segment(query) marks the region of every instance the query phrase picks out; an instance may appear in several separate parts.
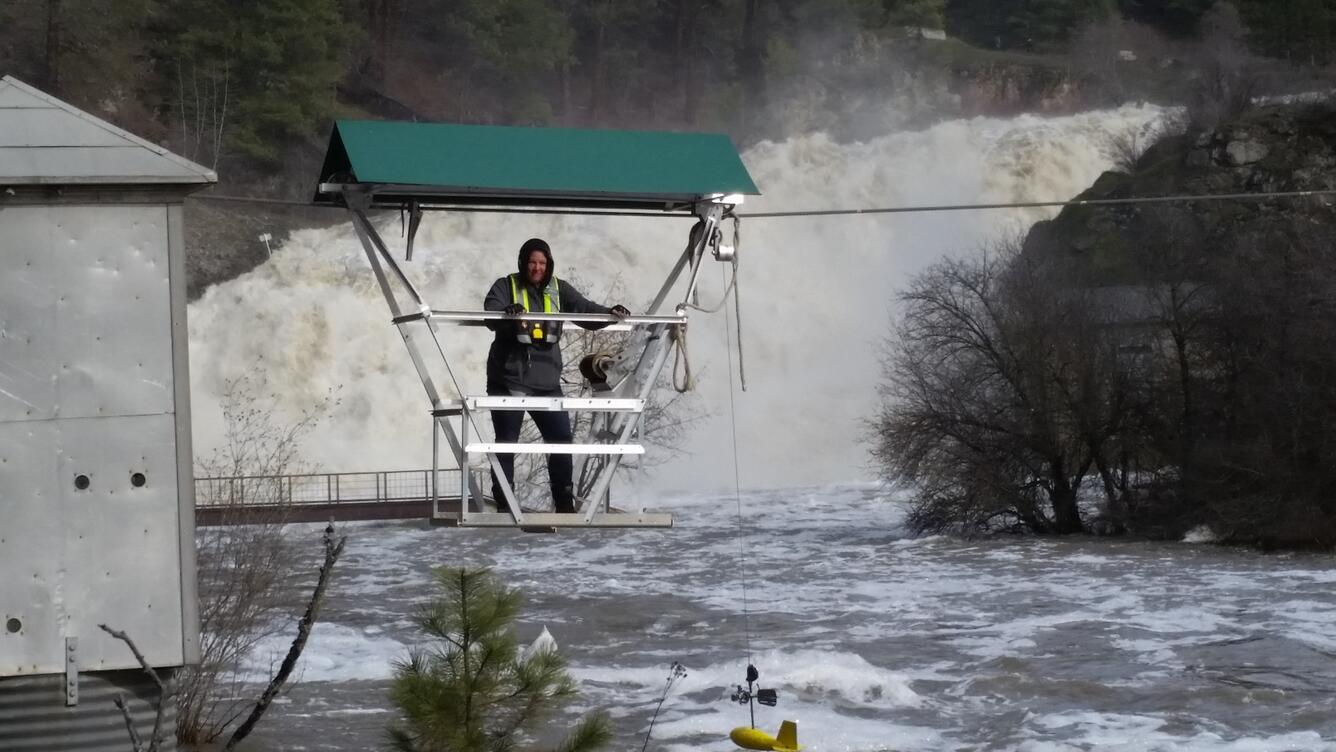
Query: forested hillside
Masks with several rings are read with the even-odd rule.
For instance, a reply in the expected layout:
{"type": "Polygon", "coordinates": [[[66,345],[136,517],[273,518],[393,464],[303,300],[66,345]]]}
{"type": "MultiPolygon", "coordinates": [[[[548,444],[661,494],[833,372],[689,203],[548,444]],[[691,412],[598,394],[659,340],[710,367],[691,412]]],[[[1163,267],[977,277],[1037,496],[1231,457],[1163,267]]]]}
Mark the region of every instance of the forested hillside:
{"type": "MultiPolygon", "coordinates": [[[[799,129],[855,130],[886,120],[885,102],[895,101],[902,122],[939,107],[971,109],[1082,106],[1112,97],[1169,97],[1188,76],[1180,69],[1211,15],[1212,0],[502,0],[8,0],[0,5],[0,69],[222,171],[226,182],[254,184],[307,165],[335,115],[504,123],[724,129],[743,142],[799,129]]],[[[1328,65],[1336,48],[1336,0],[1237,0],[1233,23],[1246,27],[1248,44],[1255,53],[1304,66],[1328,65]]],[[[295,181],[267,187],[296,195],[295,181]]]]}

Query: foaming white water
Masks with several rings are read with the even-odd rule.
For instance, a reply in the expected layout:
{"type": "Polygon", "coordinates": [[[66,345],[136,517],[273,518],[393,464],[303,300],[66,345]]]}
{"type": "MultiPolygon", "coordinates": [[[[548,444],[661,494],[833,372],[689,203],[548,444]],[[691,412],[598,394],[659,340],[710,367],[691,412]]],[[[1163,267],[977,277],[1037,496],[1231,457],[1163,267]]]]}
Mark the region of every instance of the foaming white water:
{"type": "MultiPolygon", "coordinates": [[[[673,500],[681,523],[671,531],[591,531],[540,536],[381,522],[353,523],[328,604],[297,669],[303,680],[260,732],[274,749],[295,749],[313,734],[324,735],[313,749],[368,750],[384,737],[392,663],[426,640],[411,618],[436,594],[431,574],[438,565],[488,567],[527,599],[516,635],[522,645],[549,629],[580,683],[582,703],[565,718],[603,708],[613,715],[618,736],[613,749],[639,749],[663,692],[670,661],[681,661],[688,669],[661,707],[649,749],[728,751],[727,730],[748,721],[748,711],[728,699],[750,661],[760,670],[761,686],[779,690],[777,708],[756,707],[758,726],[772,733],[784,718],[800,721],[800,741],[813,752],[1000,750],[1067,752],[1090,749],[1225,752],[1336,751],[1336,598],[1330,556],[1258,554],[1216,547],[1107,540],[903,538],[901,506],[870,484],[743,492],[740,513],[718,496],[699,494],[673,500]]],[[[260,645],[247,670],[260,680],[287,650],[292,628],[260,645]]],[[[289,528],[302,541],[300,572],[316,569],[322,524],[301,524],[289,528]]]]}
{"type": "MultiPolygon", "coordinates": [[[[748,393],[737,395],[739,462],[744,487],[773,487],[863,476],[862,421],[876,402],[877,345],[891,325],[892,299],[908,277],[944,254],[971,252],[1000,231],[1017,231],[1053,212],[1035,210],[744,220],[740,285],[748,393]]],[[[311,461],[332,470],[419,468],[431,463],[427,402],[350,227],[297,232],[270,261],[247,275],[212,288],[190,310],[195,447],[202,456],[222,442],[220,398],[225,380],[244,374],[262,375],[283,414],[296,416],[334,387],[342,400],[305,451],[311,461]]],[[[1066,199],[1085,189],[1108,165],[1107,136],[1152,127],[1166,115],[1159,108],[1129,108],[1058,118],[979,119],[947,122],[923,131],[893,134],[864,143],[837,144],[821,133],[753,147],[743,157],[765,196],[743,207],[755,211],[1066,199]]],[[[665,219],[432,214],[424,220],[409,273],[435,308],[478,309],[489,282],[513,269],[517,247],[529,236],[545,236],[554,248],[558,274],[575,279],[594,298],[620,280],[632,308],[649,300],[684,244],[689,221],[665,219]]],[[[690,435],[691,454],[661,467],[639,490],[680,490],[731,486],[732,466],[724,318],[694,316],[690,344],[706,418],[690,435]]],[[[447,345],[466,393],[481,393],[488,333],[478,329],[449,329],[447,345]]],[[[717,299],[724,277],[707,268],[702,298],[717,299]]],[[[390,243],[398,236],[397,217],[380,225],[390,243]]]]}

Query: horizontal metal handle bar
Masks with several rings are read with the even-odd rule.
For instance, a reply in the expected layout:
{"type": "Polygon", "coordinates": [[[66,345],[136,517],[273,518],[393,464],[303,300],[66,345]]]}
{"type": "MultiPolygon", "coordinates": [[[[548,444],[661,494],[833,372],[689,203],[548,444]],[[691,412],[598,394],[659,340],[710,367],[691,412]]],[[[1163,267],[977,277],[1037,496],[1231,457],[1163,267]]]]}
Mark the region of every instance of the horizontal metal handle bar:
{"type": "MultiPolygon", "coordinates": [[[[482,325],[489,321],[544,321],[578,323],[603,323],[642,326],[661,324],[681,324],[686,322],[686,315],[633,315],[622,318],[609,314],[545,313],[533,312],[515,315],[494,311],[445,311],[431,310],[431,319],[464,325],[482,325]]],[[[425,313],[419,312],[393,318],[392,322],[397,324],[420,320],[426,317],[425,313]]]]}
{"type": "Polygon", "coordinates": [[[486,410],[534,410],[563,411],[642,412],[646,401],[639,399],[625,398],[532,397],[528,396],[481,396],[467,398],[469,409],[486,410]]]}
{"type": "Polygon", "coordinates": [[[465,451],[471,454],[489,454],[494,453],[517,454],[587,454],[610,455],[641,455],[645,454],[643,445],[623,444],[552,444],[498,443],[474,443],[466,446],[465,451]]]}
{"type": "Polygon", "coordinates": [[[645,513],[615,512],[598,514],[586,522],[583,513],[524,513],[522,525],[518,525],[509,513],[470,512],[464,522],[458,513],[447,513],[435,515],[433,522],[471,527],[513,528],[517,527],[530,528],[590,527],[603,528],[669,528],[673,526],[673,515],[665,513],[645,513]]]}
{"type": "MultiPolygon", "coordinates": [[[[469,410],[521,410],[615,412],[643,412],[645,401],[631,398],[616,398],[536,397],[481,396],[468,398],[469,410]]],[[[464,406],[464,400],[451,399],[440,401],[432,412],[433,417],[443,417],[460,415],[464,406]]]]}

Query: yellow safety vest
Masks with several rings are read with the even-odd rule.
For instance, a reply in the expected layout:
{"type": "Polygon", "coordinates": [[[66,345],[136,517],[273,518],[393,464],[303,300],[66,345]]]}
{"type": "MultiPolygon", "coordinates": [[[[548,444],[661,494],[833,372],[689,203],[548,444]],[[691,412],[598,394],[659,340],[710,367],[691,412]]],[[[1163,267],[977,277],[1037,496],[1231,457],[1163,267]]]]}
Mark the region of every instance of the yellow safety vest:
{"type": "MultiPolygon", "coordinates": [[[[554,342],[560,337],[560,326],[559,321],[549,334],[542,327],[542,322],[526,322],[520,328],[516,338],[522,343],[529,344],[536,342],[554,342]]],[[[543,313],[560,312],[559,283],[557,278],[553,277],[543,293],[543,313]]],[[[512,303],[521,303],[526,312],[531,312],[527,285],[517,285],[519,274],[510,274],[509,278],[512,295],[512,303]]]]}

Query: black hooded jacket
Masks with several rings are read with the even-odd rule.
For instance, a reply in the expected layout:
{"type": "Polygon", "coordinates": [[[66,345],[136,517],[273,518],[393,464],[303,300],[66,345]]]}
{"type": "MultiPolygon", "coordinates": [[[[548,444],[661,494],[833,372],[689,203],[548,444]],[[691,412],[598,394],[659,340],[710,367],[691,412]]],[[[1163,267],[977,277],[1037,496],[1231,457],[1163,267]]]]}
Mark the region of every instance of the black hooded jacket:
{"type": "MultiPolygon", "coordinates": [[[[495,334],[487,360],[487,390],[489,394],[559,394],[562,365],[559,333],[556,342],[523,343],[518,340],[519,318],[514,321],[487,322],[495,334]]],[[[535,239],[525,243],[518,256],[517,290],[527,288],[530,309],[541,313],[544,291],[554,280],[554,263],[550,249],[546,243],[535,239]],[[537,289],[528,283],[525,269],[528,256],[534,250],[541,250],[547,258],[547,276],[537,289]]],[[[611,309],[590,301],[567,282],[558,280],[558,295],[554,302],[560,312],[607,314],[611,309]]],[[[484,299],[484,310],[501,311],[513,303],[510,276],[504,276],[494,282],[484,299]]],[[[601,329],[607,324],[591,323],[579,325],[586,329],[601,329]]],[[[560,331],[560,324],[552,324],[553,331],[560,331]]]]}

